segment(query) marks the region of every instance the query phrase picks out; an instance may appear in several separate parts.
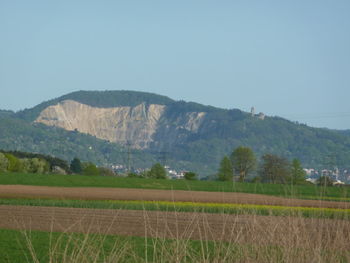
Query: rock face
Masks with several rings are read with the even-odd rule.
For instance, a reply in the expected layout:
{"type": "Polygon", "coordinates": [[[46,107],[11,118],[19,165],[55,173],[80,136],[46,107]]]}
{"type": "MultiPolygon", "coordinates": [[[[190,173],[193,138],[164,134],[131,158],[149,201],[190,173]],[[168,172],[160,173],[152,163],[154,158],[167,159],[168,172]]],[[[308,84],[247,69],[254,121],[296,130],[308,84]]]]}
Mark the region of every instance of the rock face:
{"type": "MultiPolygon", "coordinates": [[[[123,144],[130,142],[132,147],[141,149],[148,148],[150,144],[153,140],[152,136],[157,130],[159,120],[162,116],[165,109],[164,105],[151,104],[147,106],[143,103],[133,107],[125,107],[103,108],[92,107],[72,100],[65,100],[56,105],[50,106],[43,110],[35,121],[47,125],[60,127],[67,130],[74,130],[96,136],[98,138],[107,140],[123,144]]],[[[196,129],[196,122],[188,128],[192,129],[196,129]]]]}

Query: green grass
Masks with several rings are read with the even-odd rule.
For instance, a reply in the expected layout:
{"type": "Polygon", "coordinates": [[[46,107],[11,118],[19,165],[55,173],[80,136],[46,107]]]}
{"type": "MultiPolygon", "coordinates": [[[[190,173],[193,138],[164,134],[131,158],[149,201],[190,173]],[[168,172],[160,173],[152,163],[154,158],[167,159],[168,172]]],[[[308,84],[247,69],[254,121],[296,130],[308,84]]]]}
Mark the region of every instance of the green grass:
{"type": "MultiPolygon", "coordinates": [[[[275,245],[256,245],[242,244],[214,241],[177,240],[158,238],[131,237],[94,234],[65,233],[33,231],[23,231],[0,229],[0,263],[11,262],[58,262],[62,263],[69,262],[136,262],[240,262],[294,262],[298,259],[313,258],[313,254],[309,255],[307,250],[300,248],[295,248],[283,247],[275,245]],[[112,256],[118,256],[115,258],[109,258],[112,256]]],[[[349,254],[347,251],[324,250],[316,253],[320,262],[348,262],[349,254]]]]}
{"type": "Polygon", "coordinates": [[[14,205],[37,206],[62,207],[84,208],[103,209],[116,209],[139,210],[156,211],[199,212],[212,213],[235,214],[274,215],[272,216],[293,216],[313,218],[320,218],[341,219],[350,220],[350,209],[322,208],[277,206],[269,205],[235,204],[211,203],[185,202],[153,201],[122,201],[114,200],[98,201],[88,200],[46,199],[34,199],[0,199],[0,205],[14,205]]]}
{"type": "MultiPolygon", "coordinates": [[[[53,233],[38,231],[24,231],[0,229],[0,252],[1,250],[0,262],[35,262],[29,248],[31,246],[33,247],[34,253],[39,262],[49,262],[49,252],[51,247],[58,243],[59,245],[60,254],[63,254],[64,249],[61,245],[69,243],[69,250],[72,251],[79,244],[81,245],[84,241],[85,235],[77,233],[73,234],[68,234],[53,232],[53,233]]],[[[99,235],[91,235],[89,242],[89,247],[93,243],[103,242],[102,246],[104,253],[110,253],[115,243],[117,243],[121,246],[127,242],[131,244],[134,248],[134,251],[138,257],[145,258],[144,251],[145,239],[141,237],[126,237],[106,235],[107,236],[99,235]]]]}
{"type": "Polygon", "coordinates": [[[350,201],[350,187],[320,187],[312,185],[304,185],[296,186],[272,184],[250,183],[227,182],[211,181],[197,181],[175,180],[163,180],[135,178],[108,177],[94,176],[66,175],[45,175],[29,174],[7,173],[2,173],[0,176],[0,184],[14,185],[18,184],[25,185],[50,186],[71,187],[104,187],[127,188],[157,189],[170,190],[184,190],[222,192],[233,192],[252,193],[307,199],[317,199],[337,201],[350,201]]]}

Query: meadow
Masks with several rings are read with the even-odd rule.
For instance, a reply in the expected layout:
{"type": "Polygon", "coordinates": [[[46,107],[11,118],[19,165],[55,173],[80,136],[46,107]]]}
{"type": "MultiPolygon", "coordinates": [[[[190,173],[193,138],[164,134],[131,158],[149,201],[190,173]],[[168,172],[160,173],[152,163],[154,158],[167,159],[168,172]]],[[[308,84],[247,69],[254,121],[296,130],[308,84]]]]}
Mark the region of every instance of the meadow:
{"type": "Polygon", "coordinates": [[[228,242],[204,240],[193,240],[185,238],[170,239],[162,237],[135,237],[87,233],[65,233],[34,231],[0,230],[0,243],[1,253],[0,262],[32,262],[37,263],[41,262],[60,263],[93,263],[102,262],[106,263],[119,262],[199,262],[203,263],[216,262],[257,262],[261,263],[294,262],[307,263],[311,262],[344,263],[349,262],[350,254],[348,247],[349,243],[341,228],[335,234],[325,229],[320,229],[317,234],[309,236],[304,226],[286,225],[287,230],[293,230],[294,234],[280,236],[277,232],[271,233],[271,229],[277,227],[269,227],[267,233],[263,238],[250,236],[260,227],[254,224],[248,231],[232,236],[232,241],[228,242]],[[240,241],[241,237],[244,241],[240,241]]]}
{"type": "Polygon", "coordinates": [[[184,190],[199,191],[222,192],[230,192],[251,193],[287,197],[305,199],[340,201],[350,201],[350,187],[322,187],[314,185],[289,185],[273,184],[251,183],[226,182],[216,181],[198,181],[176,180],[166,180],[138,178],[112,177],[72,175],[55,175],[49,174],[45,175],[14,173],[0,173],[0,184],[7,185],[25,185],[48,186],[71,187],[101,187],[124,188],[154,189],[171,190],[184,190]]]}
{"type": "MultiPolygon", "coordinates": [[[[349,202],[349,206],[345,205],[343,209],[337,208],[292,206],[287,202],[281,205],[262,204],[201,202],[188,201],[184,202],[175,201],[121,200],[83,200],[60,198],[43,198],[39,196],[24,198],[0,198],[0,208],[5,212],[7,206],[12,214],[11,205],[21,217],[21,207],[41,208],[41,212],[34,217],[26,212],[22,216],[29,216],[27,221],[35,218],[46,221],[45,214],[57,208],[85,209],[79,212],[87,211],[80,223],[86,220],[86,215],[95,216],[102,222],[96,220],[88,231],[74,230],[58,232],[40,229],[14,226],[13,230],[9,229],[0,229],[0,262],[48,262],[52,263],[79,262],[226,262],[297,262],[339,262],[350,262],[349,242],[350,238],[350,187],[322,187],[311,185],[287,185],[206,181],[166,180],[135,178],[82,176],[78,175],[49,175],[2,173],[0,177],[0,185],[27,185],[65,187],[86,187],[87,192],[89,187],[112,188],[123,188],[202,191],[225,193],[226,192],[249,193],[292,198],[349,202]],[[103,229],[113,229],[115,225],[125,229],[132,220],[139,230],[138,234],[123,235],[97,231],[95,223],[107,224],[113,222],[103,229]],[[154,219],[151,213],[149,219],[125,217],[129,210],[132,215],[136,211],[147,213],[159,212],[154,219]],[[124,211],[122,218],[107,220],[107,211],[124,211]],[[221,230],[225,235],[220,237],[221,230]]],[[[76,211],[66,215],[56,211],[58,223],[78,215],[76,211]]],[[[8,219],[6,215],[0,215],[0,221],[8,219]]]]}

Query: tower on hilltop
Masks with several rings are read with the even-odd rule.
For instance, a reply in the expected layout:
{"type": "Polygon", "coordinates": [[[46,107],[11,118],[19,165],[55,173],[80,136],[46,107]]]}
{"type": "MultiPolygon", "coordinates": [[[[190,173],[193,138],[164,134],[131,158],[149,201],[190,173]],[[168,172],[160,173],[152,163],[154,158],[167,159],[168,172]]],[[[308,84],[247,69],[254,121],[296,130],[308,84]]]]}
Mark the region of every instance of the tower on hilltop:
{"type": "Polygon", "coordinates": [[[251,107],[251,116],[254,117],[255,115],[255,108],[253,107],[251,107]]]}

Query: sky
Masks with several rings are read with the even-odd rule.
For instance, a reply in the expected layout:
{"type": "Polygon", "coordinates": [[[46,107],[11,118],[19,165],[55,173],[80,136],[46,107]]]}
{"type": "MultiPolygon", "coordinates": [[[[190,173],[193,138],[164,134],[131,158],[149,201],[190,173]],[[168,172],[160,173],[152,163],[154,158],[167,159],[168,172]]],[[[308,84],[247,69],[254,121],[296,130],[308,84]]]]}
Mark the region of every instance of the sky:
{"type": "Polygon", "coordinates": [[[248,112],[253,105],[256,111],[272,116],[279,116],[315,127],[325,127],[335,129],[350,129],[350,0],[288,0],[284,1],[224,0],[217,1],[195,0],[157,1],[67,0],[54,1],[46,0],[0,0],[0,109],[19,110],[32,107],[44,101],[78,90],[133,90],[150,92],[168,96],[177,100],[191,101],[228,109],[237,108],[248,112]]]}

